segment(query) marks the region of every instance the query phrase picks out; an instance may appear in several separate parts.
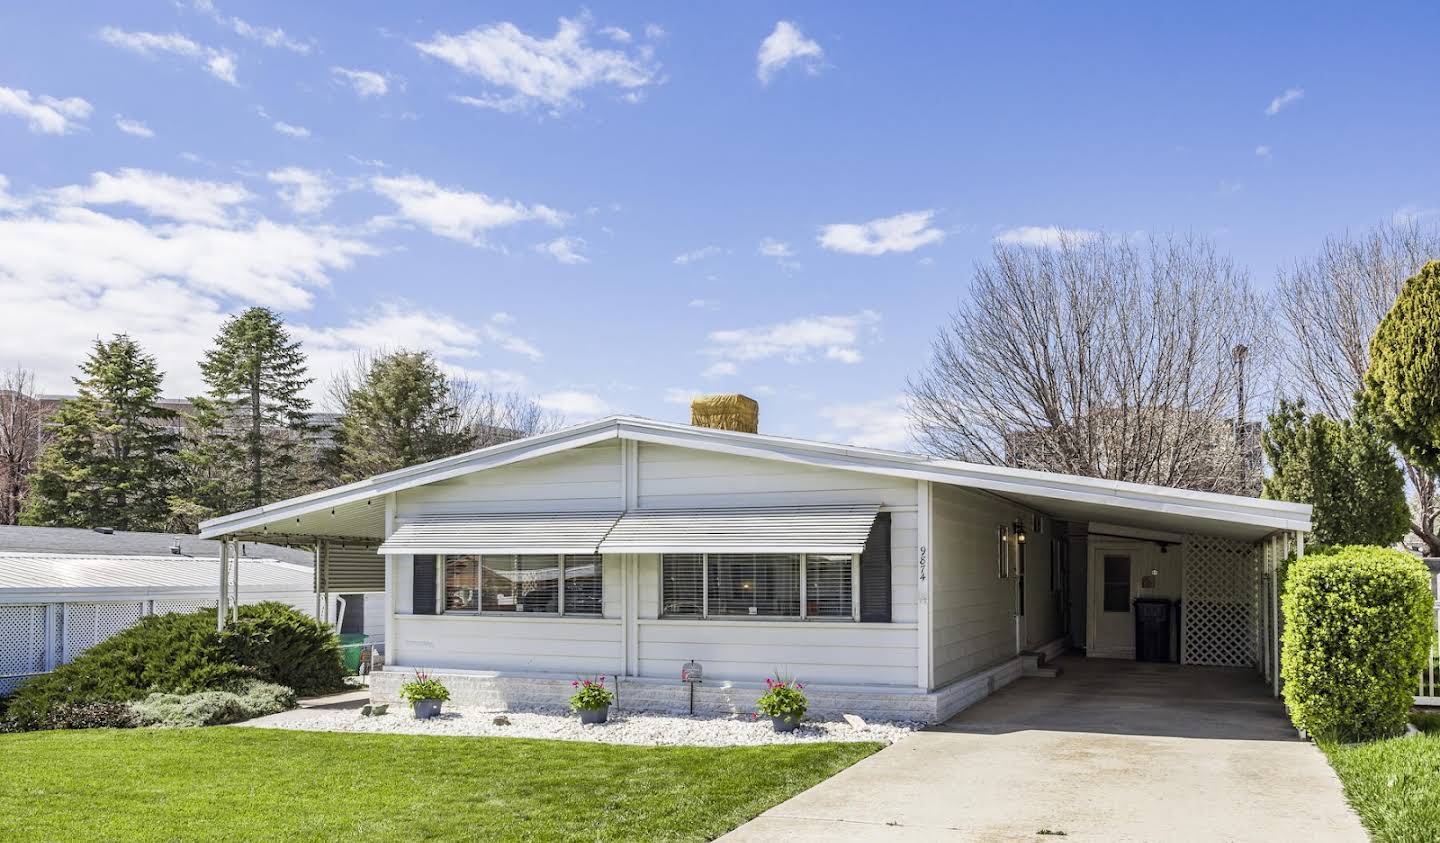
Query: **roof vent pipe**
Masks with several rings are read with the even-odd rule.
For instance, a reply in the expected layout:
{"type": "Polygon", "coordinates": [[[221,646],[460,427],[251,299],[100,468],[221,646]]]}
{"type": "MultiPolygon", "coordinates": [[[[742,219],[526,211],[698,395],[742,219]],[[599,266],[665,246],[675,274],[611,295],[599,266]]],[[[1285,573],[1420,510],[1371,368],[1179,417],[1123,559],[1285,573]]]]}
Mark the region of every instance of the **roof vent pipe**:
{"type": "Polygon", "coordinates": [[[113,535],[114,531],[112,527],[97,526],[92,528],[94,532],[105,535],[113,535]]]}
{"type": "Polygon", "coordinates": [[[692,426],[748,433],[758,433],[758,403],[753,399],[741,394],[723,394],[697,397],[691,403],[692,416],[691,421],[692,426]]]}

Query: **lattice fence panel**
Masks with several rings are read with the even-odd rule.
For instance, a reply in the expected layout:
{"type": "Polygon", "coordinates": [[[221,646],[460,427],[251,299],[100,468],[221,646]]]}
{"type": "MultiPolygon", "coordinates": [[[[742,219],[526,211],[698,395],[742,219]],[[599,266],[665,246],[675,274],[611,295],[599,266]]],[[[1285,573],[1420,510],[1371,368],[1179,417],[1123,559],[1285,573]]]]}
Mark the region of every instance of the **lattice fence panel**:
{"type": "Polygon", "coordinates": [[[69,603],[65,605],[64,661],[68,662],[87,649],[132,626],[140,620],[144,613],[144,604],[139,602],[127,603],[69,603]]]}
{"type": "Polygon", "coordinates": [[[46,631],[47,607],[42,605],[32,606],[0,606],[0,694],[7,693],[30,675],[42,672],[46,669],[47,637],[46,631]]]}
{"type": "Polygon", "coordinates": [[[217,605],[218,600],[155,600],[153,607],[153,613],[157,615],[172,613],[189,613],[204,609],[214,609],[217,605]]]}
{"type": "Polygon", "coordinates": [[[1257,662],[1257,626],[1260,595],[1260,575],[1253,545],[1242,541],[1206,536],[1186,536],[1184,555],[1184,584],[1182,604],[1184,631],[1183,662],[1192,664],[1254,667],[1257,662]]]}

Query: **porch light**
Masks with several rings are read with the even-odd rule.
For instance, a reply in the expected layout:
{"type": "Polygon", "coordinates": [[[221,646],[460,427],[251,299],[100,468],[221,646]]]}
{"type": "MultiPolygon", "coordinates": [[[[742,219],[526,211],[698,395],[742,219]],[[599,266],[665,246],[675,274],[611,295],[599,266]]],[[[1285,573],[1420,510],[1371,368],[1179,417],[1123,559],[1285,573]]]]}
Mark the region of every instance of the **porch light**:
{"type": "Polygon", "coordinates": [[[1016,521],[1013,528],[1017,544],[1024,544],[1026,541],[1026,533],[1022,522],[1016,521]]]}

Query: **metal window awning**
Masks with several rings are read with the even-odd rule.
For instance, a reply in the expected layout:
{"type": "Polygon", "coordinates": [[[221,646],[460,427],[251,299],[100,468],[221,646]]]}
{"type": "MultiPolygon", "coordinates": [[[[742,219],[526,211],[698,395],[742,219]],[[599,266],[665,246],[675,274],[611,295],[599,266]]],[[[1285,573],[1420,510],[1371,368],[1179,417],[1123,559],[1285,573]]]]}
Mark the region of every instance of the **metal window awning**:
{"type": "Polygon", "coordinates": [[[593,554],[620,517],[621,512],[603,512],[498,513],[420,516],[403,521],[377,551],[381,554],[485,553],[490,554],[593,554]]]}
{"type": "Polygon", "coordinates": [[[875,504],[839,504],[831,505],[643,510],[626,512],[598,547],[602,553],[819,553],[860,554],[880,508],[875,504]]]}

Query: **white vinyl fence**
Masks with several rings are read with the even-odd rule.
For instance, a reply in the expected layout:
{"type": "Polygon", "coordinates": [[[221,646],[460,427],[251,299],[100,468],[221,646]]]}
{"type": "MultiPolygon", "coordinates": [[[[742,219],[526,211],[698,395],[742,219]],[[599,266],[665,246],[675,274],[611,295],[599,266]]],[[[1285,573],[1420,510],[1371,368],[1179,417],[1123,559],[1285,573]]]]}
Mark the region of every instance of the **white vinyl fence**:
{"type": "MultiPolygon", "coordinates": [[[[1422,672],[1415,700],[1416,705],[1440,706],[1440,633],[1432,641],[1425,668],[1422,672]]],[[[1440,628],[1440,575],[1432,573],[1431,578],[1432,592],[1435,596],[1434,610],[1437,622],[1437,628],[1440,628]]]]}

